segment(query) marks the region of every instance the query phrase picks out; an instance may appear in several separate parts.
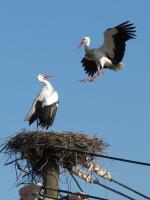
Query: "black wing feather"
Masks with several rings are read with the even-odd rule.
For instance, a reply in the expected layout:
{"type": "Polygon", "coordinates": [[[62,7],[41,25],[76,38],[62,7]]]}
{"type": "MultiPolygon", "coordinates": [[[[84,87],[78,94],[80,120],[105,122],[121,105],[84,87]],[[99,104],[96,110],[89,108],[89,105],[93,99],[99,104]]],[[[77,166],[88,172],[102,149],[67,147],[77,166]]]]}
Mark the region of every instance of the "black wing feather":
{"type": "MultiPolygon", "coordinates": [[[[136,36],[135,31],[136,33],[135,28],[133,25],[133,23],[131,23],[128,21],[125,22],[115,27],[113,27],[117,29],[117,33],[113,35],[112,36],[114,41],[115,47],[114,52],[114,56],[112,57],[108,55],[108,56],[112,61],[114,65],[115,65],[119,63],[120,63],[123,58],[125,52],[126,42],[127,41],[130,39],[135,39],[136,36]]],[[[111,29],[108,30],[111,31],[111,29]]]]}
{"type": "Polygon", "coordinates": [[[58,102],[57,102],[55,103],[54,103],[51,105],[44,106],[41,111],[39,118],[40,123],[38,124],[43,128],[44,128],[48,129],[50,125],[51,127],[53,123],[56,115],[58,104],[58,102]]]}
{"type": "Polygon", "coordinates": [[[29,121],[29,125],[31,125],[34,121],[38,120],[38,118],[41,112],[42,105],[42,101],[37,101],[35,105],[35,110],[29,121]]]}
{"type": "Polygon", "coordinates": [[[84,56],[82,60],[81,59],[82,66],[84,69],[84,70],[88,76],[89,76],[93,77],[96,72],[98,71],[97,66],[95,61],[86,59],[84,56]]]}

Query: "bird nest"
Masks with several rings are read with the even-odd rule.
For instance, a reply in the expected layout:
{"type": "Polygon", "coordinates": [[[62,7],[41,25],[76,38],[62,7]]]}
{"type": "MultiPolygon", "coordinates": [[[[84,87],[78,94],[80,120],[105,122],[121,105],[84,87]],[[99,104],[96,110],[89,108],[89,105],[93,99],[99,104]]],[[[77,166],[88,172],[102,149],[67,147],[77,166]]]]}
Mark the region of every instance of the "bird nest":
{"type": "Polygon", "coordinates": [[[43,175],[42,170],[43,172],[44,167],[49,167],[48,163],[52,163],[59,168],[60,167],[69,170],[72,166],[81,165],[87,156],[92,160],[94,159],[94,155],[91,154],[99,153],[102,154],[107,146],[100,138],[94,137],[89,136],[84,134],[76,133],[69,131],[59,132],[49,131],[51,132],[37,131],[31,131],[23,130],[22,132],[18,133],[13,137],[7,139],[1,146],[0,152],[2,152],[9,157],[7,159],[4,165],[15,164],[17,175],[17,179],[20,178],[20,172],[21,174],[22,180],[26,180],[22,183],[24,183],[28,180],[32,181],[41,178],[43,175]],[[87,152],[91,153],[89,156],[87,152]]]}

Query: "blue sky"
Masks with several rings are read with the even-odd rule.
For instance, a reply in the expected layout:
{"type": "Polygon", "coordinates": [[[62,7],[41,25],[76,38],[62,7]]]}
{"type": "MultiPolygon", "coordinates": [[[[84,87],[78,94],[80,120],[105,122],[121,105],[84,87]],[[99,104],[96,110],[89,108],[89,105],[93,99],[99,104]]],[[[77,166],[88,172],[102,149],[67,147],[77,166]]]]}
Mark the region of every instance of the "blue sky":
{"type": "MultiPolygon", "coordinates": [[[[24,118],[41,86],[36,80],[36,76],[40,73],[51,73],[55,76],[52,81],[54,88],[58,91],[60,98],[60,104],[56,119],[52,129],[56,131],[66,130],[79,131],[92,135],[102,137],[104,141],[110,145],[107,151],[108,155],[149,162],[150,120],[150,100],[149,87],[150,83],[149,50],[149,37],[150,33],[149,22],[150,14],[149,10],[150,4],[148,0],[133,1],[129,0],[123,1],[118,0],[112,1],[87,0],[77,1],[64,0],[64,1],[37,0],[27,1],[12,0],[0,1],[0,61],[1,73],[0,84],[1,92],[0,119],[1,125],[0,127],[1,139],[12,135],[24,128],[35,130],[35,125],[29,127],[24,118]],[[87,84],[81,84],[78,80],[84,78],[85,74],[81,67],[80,61],[84,53],[83,48],[77,51],[76,48],[83,36],[91,36],[91,47],[99,47],[103,42],[103,31],[118,24],[130,19],[137,26],[137,39],[127,42],[127,50],[123,62],[126,66],[123,70],[116,72],[105,70],[105,76],[93,83],[87,84]]],[[[150,196],[149,187],[149,181],[150,177],[149,168],[110,161],[103,160],[102,162],[113,175],[116,179],[125,183],[150,196]]],[[[1,198],[7,200],[18,199],[18,189],[15,185],[16,178],[13,166],[3,167],[3,162],[1,161],[0,169],[1,185],[1,198]]],[[[110,192],[107,192],[102,188],[96,186],[86,192],[92,193],[96,192],[97,195],[114,199],[119,198],[110,192]]]]}

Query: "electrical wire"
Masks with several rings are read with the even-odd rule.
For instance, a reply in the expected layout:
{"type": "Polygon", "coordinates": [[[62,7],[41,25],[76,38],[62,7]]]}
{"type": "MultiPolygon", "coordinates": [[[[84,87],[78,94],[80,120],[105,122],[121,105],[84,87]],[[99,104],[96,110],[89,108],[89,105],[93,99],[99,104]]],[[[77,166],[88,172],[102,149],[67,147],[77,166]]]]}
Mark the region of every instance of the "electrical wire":
{"type": "Polygon", "coordinates": [[[146,199],[150,200],[150,197],[147,196],[135,190],[128,186],[117,181],[113,179],[112,178],[112,182],[113,182],[131,191],[146,199]]]}
{"type": "Polygon", "coordinates": [[[70,174],[78,187],[81,192],[85,192],[83,190],[74,176],[70,171],[70,174]]]}
{"type": "Polygon", "coordinates": [[[55,148],[59,148],[64,150],[68,150],[73,152],[82,153],[80,154],[85,154],[97,157],[100,157],[108,159],[115,160],[123,162],[126,162],[134,164],[142,165],[146,166],[150,166],[150,163],[138,161],[126,159],[117,157],[108,156],[94,153],[83,151],[74,149],[66,148],[58,146],[55,146],[55,148]]]}
{"type": "MultiPolygon", "coordinates": [[[[78,194],[76,194],[76,193],[64,190],[59,190],[61,189],[56,190],[58,189],[53,189],[48,187],[44,187],[44,189],[47,189],[60,192],[63,193],[71,194],[76,195],[80,195],[78,194]]],[[[99,200],[110,200],[108,199],[99,197],[87,194],[80,194],[81,195],[85,197],[99,200]]],[[[45,196],[45,195],[44,194],[44,196],[45,196]]],[[[48,197],[48,196],[47,195],[47,197],[48,197]]]]}
{"type": "MultiPolygon", "coordinates": [[[[135,193],[145,198],[146,196],[132,189],[127,186],[125,186],[125,185],[118,182],[113,179],[112,182],[113,182],[120,185],[120,186],[125,187],[125,188],[130,190],[135,193]]],[[[104,188],[105,186],[105,188],[110,190],[111,189],[111,191],[115,192],[116,193],[117,191],[117,194],[124,195],[122,196],[127,197],[127,195],[126,195],[111,188],[109,188],[108,187],[103,185],[104,188]]],[[[76,179],[72,173],[70,173],[72,177],[77,185],[81,192],[83,192],[83,191],[76,179]]],[[[99,181],[97,182],[98,181],[94,182],[97,184],[98,183],[99,185],[99,181]]],[[[132,199],[131,196],[130,198],[132,199]]]]}
{"type": "Polygon", "coordinates": [[[121,192],[116,190],[101,183],[100,183],[98,179],[93,182],[94,183],[101,186],[102,187],[108,190],[110,190],[110,191],[115,193],[128,199],[133,200],[137,200],[121,192]]]}

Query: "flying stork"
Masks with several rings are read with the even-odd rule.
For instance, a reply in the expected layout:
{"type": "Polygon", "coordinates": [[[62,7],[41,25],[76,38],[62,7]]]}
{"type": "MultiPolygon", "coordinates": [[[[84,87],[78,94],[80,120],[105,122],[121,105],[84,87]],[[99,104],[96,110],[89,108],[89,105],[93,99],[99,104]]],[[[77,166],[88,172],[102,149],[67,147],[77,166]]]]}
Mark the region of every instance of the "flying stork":
{"type": "Polygon", "coordinates": [[[130,39],[135,39],[136,35],[135,34],[135,28],[132,22],[131,24],[129,20],[125,22],[120,24],[112,28],[107,29],[104,33],[104,41],[102,46],[98,48],[91,48],[89,47],[90,43],[90,39],[89,37],[85,37],[82,39],[80,44],[78,48],[79,48],[84,45],[85,49],[85,55],[81,61],[84,71],[88,74],[88,78],[86,79],[81,80],[81,82],[93,81],[99,77],[100,75],[100,69],[102,69],[102,75],[104,75],[104,68],[107,68],[116,71],[120,69],[125,66],[121,63],[125,52],[126,42],[130,39]]]}
{"type": "Polygon", "coordinates": [[[28,121],[30,126],[34,121],[37,121],[37,129],[39,125],[40,126],[43,128],[47,129],[46,130],[53,124],[56,114],[58,106],[58,103],[59,99],[58,94],[54,89],[51,84],[47,79],[48,78],[52,77],[52,74],[51,76],[46,74],[40,74],[37,76],[37,80],[45,85],[37,96],[32,105],[32,106],[25,119],[25,121],[28,121]]]}

